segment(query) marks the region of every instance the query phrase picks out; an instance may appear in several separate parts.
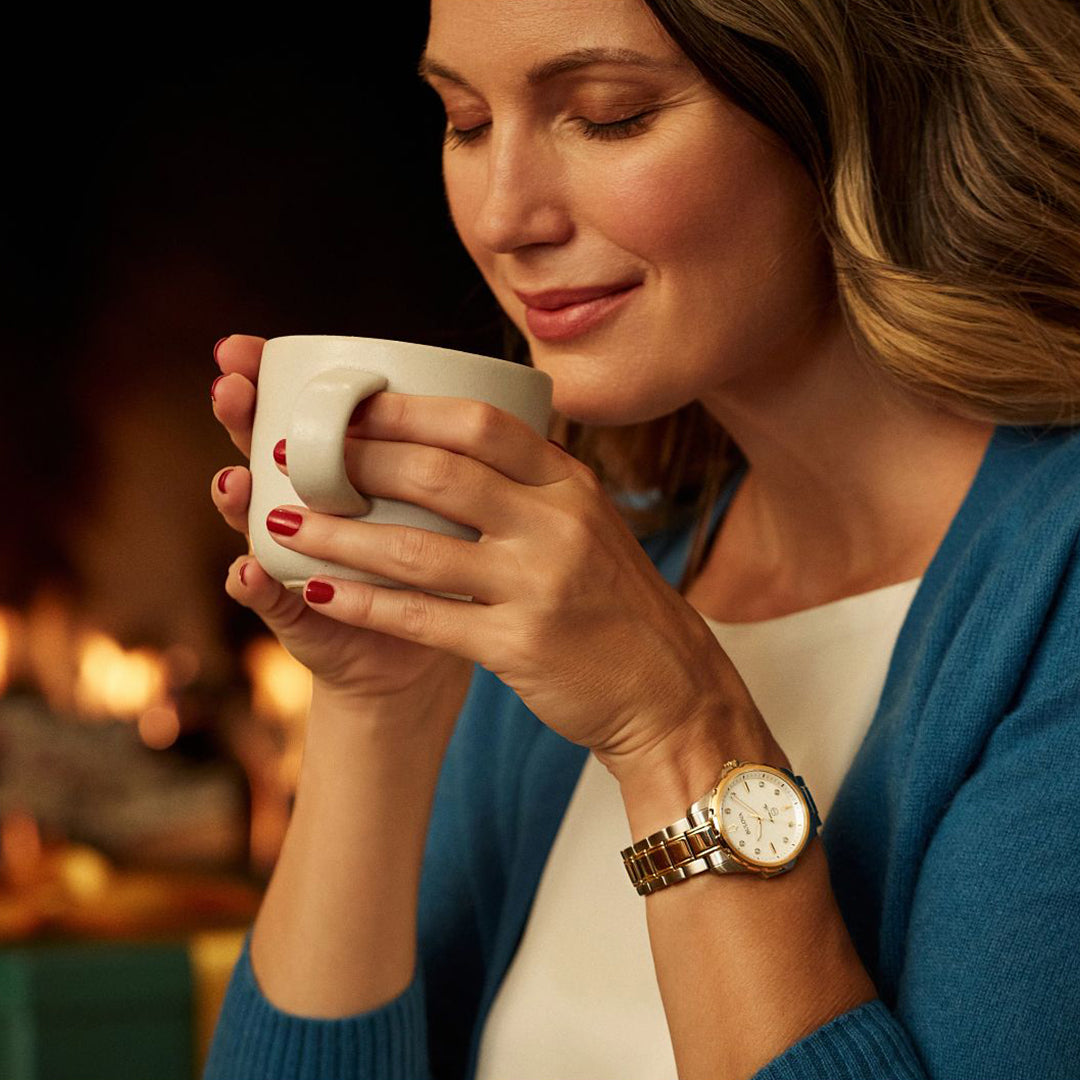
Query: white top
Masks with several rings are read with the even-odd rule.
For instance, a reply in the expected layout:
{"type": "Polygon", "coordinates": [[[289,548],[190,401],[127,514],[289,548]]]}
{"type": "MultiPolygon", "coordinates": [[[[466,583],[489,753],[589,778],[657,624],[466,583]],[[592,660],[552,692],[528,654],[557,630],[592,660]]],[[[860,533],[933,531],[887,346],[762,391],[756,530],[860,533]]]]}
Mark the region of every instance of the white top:
{"type": "MultiPolygon", "coordinates": [[[[630,885],[619,852],[640,837],[631,837],[617,782],[589,754],[549,854],[520,944],[488,1015],[480,1047],[476,1080],[673,1080],[676,1068],[651,956],[643,900],[630,885]]],[[[917,578],[777,618],[733,625],[705,618],[742,677],[772,733],[810,789],[823,821],[876,711],[896,639],[921,579],[917,578]]]]}

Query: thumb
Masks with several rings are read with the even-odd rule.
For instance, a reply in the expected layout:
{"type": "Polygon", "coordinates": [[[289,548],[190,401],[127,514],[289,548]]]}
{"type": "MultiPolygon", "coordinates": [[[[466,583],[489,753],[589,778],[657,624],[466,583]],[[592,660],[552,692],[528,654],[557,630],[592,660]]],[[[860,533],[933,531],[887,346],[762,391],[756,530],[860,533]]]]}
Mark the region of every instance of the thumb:
{"type": "Polygon", "coordinates": [[[254,557],[245,555],[238,558],[231,564],[226,584],[226,592],[232,599],[255,612],[276,636],[280,636],[280,631],[285,630],[307,611],[307,606],[299,595],[293,593],[266,572],[254,557]]]}

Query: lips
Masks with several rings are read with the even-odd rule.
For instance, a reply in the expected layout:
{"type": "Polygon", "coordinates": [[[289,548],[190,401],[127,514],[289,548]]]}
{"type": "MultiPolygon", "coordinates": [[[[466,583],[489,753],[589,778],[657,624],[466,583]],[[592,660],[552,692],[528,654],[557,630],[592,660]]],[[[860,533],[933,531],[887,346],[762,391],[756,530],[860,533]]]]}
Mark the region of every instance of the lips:
{"type": "Polygon", "coordinates": [[[515,295],[529,308],[540,310],[556,310],[570,305],[589,301],[624,290],[638,283],[629,281],[613,284],[573,288],[563,288],[531,293],[522,292],[515,290],[515,295]]]}
{"type": "Polygon", "coordinates": [[[526,322],[533,335],[539,339],[551,341],[568,339],[579,335],[590,329],[622,307],[636,292],[640,282],[623,282],[607,285],[558,289],[532,293],[514,292],[526,307],[526,322]]]}

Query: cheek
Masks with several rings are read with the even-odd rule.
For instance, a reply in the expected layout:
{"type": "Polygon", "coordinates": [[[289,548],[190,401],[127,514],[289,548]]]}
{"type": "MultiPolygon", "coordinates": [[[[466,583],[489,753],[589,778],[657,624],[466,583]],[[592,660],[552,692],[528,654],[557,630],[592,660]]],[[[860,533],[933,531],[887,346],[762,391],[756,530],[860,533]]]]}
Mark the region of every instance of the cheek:
{"type": "Polygon", "coordinates": [[[715,197],[702,191],[692,180],[685,166],[662,160],[653,162],[628,162],[615,165],[581,189],[587,192],[590,205],[586,212],[587,219],[597,223],[602,232],[621,247],[650,263],[662,266],[673,255],[695,245],[695,239],[712,230],[708,219],[724,213],[715,197]]]}
{"type": "Polygon", "coordinates": [[[701,276],[745,279],[759,264],[764,272],[789,236],[792,200],[801,198],[787,164],[777,152],[749,134],[664,145],[658,141],[649,155],[623,157],[578,190],[589,193],[587,214],[608,238],[668,276],[685,274],[707,287],[701,276]]]}

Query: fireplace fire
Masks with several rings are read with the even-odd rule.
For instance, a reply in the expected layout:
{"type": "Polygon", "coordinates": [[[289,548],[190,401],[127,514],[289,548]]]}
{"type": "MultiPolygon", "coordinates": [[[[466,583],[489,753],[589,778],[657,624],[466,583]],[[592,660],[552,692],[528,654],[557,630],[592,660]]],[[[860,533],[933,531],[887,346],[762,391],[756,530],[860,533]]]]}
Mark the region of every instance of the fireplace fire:
{"type": "Polygon", "coordinates": [[[242,652],[246,684],[214,688],[203,683],[200,659],[190,646],[126,647],[79,616],[67,598],[54,590],[41,590],[24,611],[0,607],[0,940],[69,932],[123,932],[121,893],[136,881],[139,904],[128,895],[131,932],[177,927],[177,896],[201,915],[248,917],[280,851],[294,796],[311,676],[270,637],[254,638],[242,652]]]}

